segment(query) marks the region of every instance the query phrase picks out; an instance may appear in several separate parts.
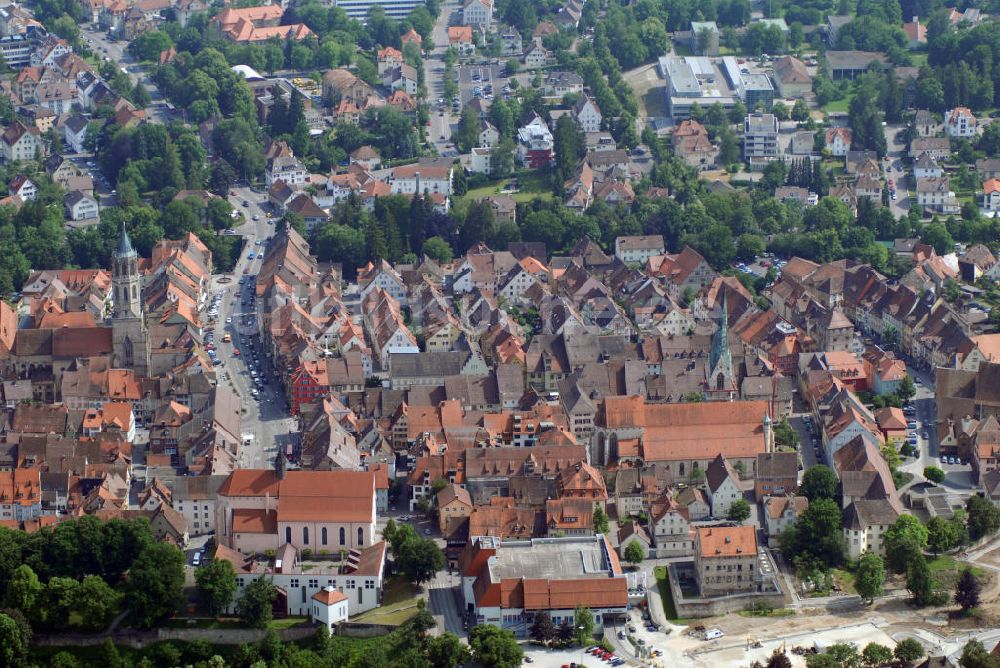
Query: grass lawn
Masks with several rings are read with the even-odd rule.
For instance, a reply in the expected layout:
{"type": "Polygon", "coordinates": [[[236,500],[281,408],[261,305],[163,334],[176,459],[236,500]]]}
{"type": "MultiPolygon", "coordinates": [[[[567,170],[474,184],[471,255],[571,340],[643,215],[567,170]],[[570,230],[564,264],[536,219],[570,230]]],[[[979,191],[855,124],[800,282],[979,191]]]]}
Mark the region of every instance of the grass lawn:
{"type": "MultiPolygon", "coordinates": [[[[946,555],[942,555],[928,561],[928,565],[931,571],[934,575],[940,586],[948,586],[952,585],[956,582],[961,571],[969,565],[958,561],[954,557],[946,555]]],[[[976,577],[981,578],[985,575],[985,571],[972,565],[971,570],[976,577]]]]}
{"type": "Polygon", "coordinates": [[[756,614],[750,610],[743,610],[738,612],[739,615],[745,617],[785,617],[794,616],[796,613],[795,609],[783,608],[771,610],[768,614],[756,614]]]}
{"type": "Polygon", "coordinates": [[[352,621],[381,624],[399,625],[416,615],[417,611],[417,589],[401,576],[396,576],[387,583],[383,592],[383,600],[381,606],[354,617],[352,621]]]}
{"type": "Polygon", "coordinates": [[[848,107],[853,96],[853,91],[850,91],[844,98],[837,100],[833,100],[823,107],[824,112],[828,114],[835,113],[845,113],[848,111],[848,107]]]}
{"type": "Polygon", "coordinates": [[[854,585],[855,579],[854,573],[843,569],[834,569],[833,573],[835,581],[841,588],[842,591],[846,593],[855,594],[856,590],[854,585]]]}
{"type": "Polygon", "coordinates": [[[673,623],[681,625],[689,624],[692,620],[678,617],[668,580],[667,567],[661,566],[655,568],[654,572],[657,582],[666,616],[673,623]]]}
{"type": "MultiPolygon", "coordinates": [[[[548,199],[552,198],[551,186],[548,180],[548,175],[536,172],[521,172],[512,177],[518,181],[520,186],[520,191],[510,196],[517,202],[526,202],[537,198],[548,199]]],[[[463,199],[470,201],[492,195],[498,195],[509,179],[500,179],[484,186],[468,190],[463,199]]]]}

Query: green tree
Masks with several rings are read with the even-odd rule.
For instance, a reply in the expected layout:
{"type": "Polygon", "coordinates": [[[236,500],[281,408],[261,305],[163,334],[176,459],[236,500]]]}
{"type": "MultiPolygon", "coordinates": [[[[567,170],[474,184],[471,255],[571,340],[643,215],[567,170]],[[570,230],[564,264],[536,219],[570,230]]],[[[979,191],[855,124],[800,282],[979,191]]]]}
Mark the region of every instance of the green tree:
{"type": "Polygon", "coordinates": [[[579,124],[570,115],[563,115],[556,122],[553,134],[554,144],[554,154],[557,177],[560,181],[558,185],[562,186],[562,181],[568,180],[575,172],[578,160],[584,155],[586,148],[586,142],[584,134],[579,124]]]}
{"type": "Polygon", "coordinates": [[[97,665],[109,668],[123,668],[122,658],[117,648],[111,638],[105,638],[98,648],[98,658],[97,665]]]}
{"type": "Polygon", "coordinates": [[[861,657],[864,665],[870,668],[879,668],[892,662],[893,656],[892,650],[886,646],[873,642],[866,645],[862,651],[861,657]]]}
{"type": "Polygon", "coordinates": [[[945,480],[945,472],[937,466],[929,466],[924,468],[923,475],[928,481],[939,484],[945,480]]]}
{"type": "Polygon", "coordinates": [[[444,264],[451,262],[453,255],[451,247],[444,239],[439,236],[434,236],[427,239],[424,243],[421,252],[428,257],[433,259],[439,263],[444,264]]]}
{"type": "Polygon", "coordinates": [[[453,136],[454,142],[462,153],[466,153],[470,152],[472,148],[478,146],[480,118],[470,105],[466,105],[461,114],[457,128],[453,136]]]}
{"type": "Polygon", "coordinates": [[[913,638],[906,638],[898,642],[893,652],[894,657],[904,665],[909,665],[916,661],[925,655],[925,651],[920,642],[913,638]]]}
{"type": "Polygon", "coordinates": [[[935,555],[948,550],[960,544],[959,526],[939,516],[935,516],[927,523],[928,541],[928,547],[935,555]]]}
{"type": "Polygon", "coordinates": [[[978,494],[969,497],[966,504],[967,522],[969,538],[974,541],[996,532],[1000,527],[1000,508],[989,500],[978,494]]]}
{"type": "Polygon", "coordinates": [[[465,664],[471,659],[471,653],[468,647],[453,633],[446,632],[441,635],[427,639],[426,644],[426,658],[432,668],[451,668],[465,664]]]}
{"type": "Polygon", "coordinates": [[[27,650],[27,645],[15,620],[7,614],[0,613],[0,666],[5,668],[19,665],[27,650]]]}
{"type": "Polygon", "coordinates": [[[45,626],[54,629],[64,628],[69,625],[70,615],[74,611],[77,598],[76,593],[79,583],[74,578],[57,576],[50,579],[46,586],[39,612],[44,616],[45,626]]]}
{"type": "Polygon", "coordinates": [[[916,388],[912,378],[907,374],[901,382],[895,393],[901,402],[904,405],[910,402],[916,394],[916,388]]]}
{"type": "Polygon", "coordinates": [[[243,622],[254,628],[265,628],[272,619],[273,611],[273,604],[277,597],[277,591],[271,579],[266,577],[260,577],[255,579],[248,585],[244,589],[236,604],[236,613],[243,622]]]}
{"type": "Polygon", "coordinates": [[[922,606],[929,605],[933,599],[933,577],[926,559],[922,554],[918,553],[909,559],[906,569],[906,587],[916,604],[922,606]]]}
{"type": "Polygon", "coordinates": [[[965,611],[978,607],[980,603],[981,585],[979,581],[970,568],[966,567],[962,571],[955,588],[954,601],[965,611]]]}
{"type": "Polygon", "coordinates": [[[609,524],[607,515],[600,506],[596,506],[594,512],[593,516],[594,532],[600,534],[607,534],[609,531],[609,524]]]}
{"type": "Polygon", "coordinates": [[[733,522],[742,523],[750,517],[751,511],[749,503],[744,499],[738,499],[729,506],[728,519],[733,522]]]}
{"type": "Polygon", "coordinates": [[[95,575],[85,576],[75,591],[75,604],[76,612],[82,620],[81,624],[86,630],[97,631],[105,629],[110,622],[118,604],[119,596],[102,578],[95,575]]]}
{"type": "Polygon", "coordinates": [[[959,665],[963,668],[997,668],[998,662],[996,658],[986,650],[981,641],[977,639],[972,639],[964,646],[959,659],[959,665]]]}
{"type": "Polygon", "coordinates": [[[915,516],[903,514],[884,533],[886,560],[888,567],[896,573],[906,573],[909,563],[917,556],[921,556],[928,540],[928,530],[915,516]]]}
{"type": "Polygon", "coordinates": [[[925,243],[934,247],[935,250],[940,256],[953,251],[954,241],[946,226],[940,223],[932,223],[925,227],[921,235],[921,240],[925,243]]]}
{"type": "Polygon", "coordinates": [[[803,476],[803,481],[799,488],[800,493],[808,498],[811,502],[820,499],[832,499],[836,496],[838,481],[836,476],[830,468],[820,463],[809,468],[803,476]]]}
{"type": "Polygon", "coordinates": [[[804,122],[810,118],[809,109],[805,102],[801,97],[795,102],[791,111],[791,119],[800,122],[804,122]]]}
{"type": "Polygon", "coordinates": [[[469,641],[472,651],[473,660],[482,665],[494,668],[516,668],[520,666],[523,659],[523,653],[512,631],[487,624],[475,626],[469,633],[469,641]]]}
{"type": "Polygon", "coordinates": [[[840,565],[845,558],[846,546],[842,529],[842,517],[839,505],[831,499],[819,498],[811,502],[796,524],[783,532],[780,537],[780,543],[783,551],[793,559],[818,562],[828,566],[840,565]]]}
{"type": "Polygon", "coordinates": [[[633,564],[638,564],[642,562],[644,558],[644,553],[639,541],[632,541],[625,549],[623,555],[624,560],[633,564]]]}
{"type": "Polygon", "coordinates": [[[539,642],[547,642],[556,636],[556,628],[548,612],[546,611],[541,611],[535,614],[530,630],[530,634],[533,639],[539,642]]]}
{"type": "Polygon", "coordinates": [[[869,604],[882,595],[886,572],[883,560],[878,554],[869,552],[864,554],[860,559],[856,575],[855,586],[860,596],[869,604]]]}
{"type": "Polygon", "coordinates": [[[237,581],[235,572],[230,562],[222,559],[210,559],[196,570],[195,577],[199,600],[204,608],[213,616],[218,616],[228,608],[232,601],[237,589],[237,581]]]}
{"type": "Polygon", "coordinates": [[[592,641],[593,637],[594,621],[592,612],[587,606],[577,606],[574,611],[574,636],[577,644],[583,646],[592,641]]]}
{"type": "Polygon", "coordinates": [[[445,566],[444,554],[434,541],[414,536],[406,540],[401,546],[396,556],[396,564],[409,581],[415,584],[421,584],[428,581],[445,566]]]}
{"type": "Polygon", "coordinates": [[[178,548],[166,543],[154,543],[145,547],[129,569],[126,590],[127,603],[140,627],[149,628],[162,619],[175,612],[181,602],[181,593],[184,582],[184,555],[178,548]]]}
{"type": "Polygon", "coordinates": [[[25,615],[32,615],[37,601],[43,592],[44,588],[37,576],[30,566],[26,564],[21,564],[13,572],[7,586],[7,590],[4,599],[4,606],[22,611],[25,615]]]}

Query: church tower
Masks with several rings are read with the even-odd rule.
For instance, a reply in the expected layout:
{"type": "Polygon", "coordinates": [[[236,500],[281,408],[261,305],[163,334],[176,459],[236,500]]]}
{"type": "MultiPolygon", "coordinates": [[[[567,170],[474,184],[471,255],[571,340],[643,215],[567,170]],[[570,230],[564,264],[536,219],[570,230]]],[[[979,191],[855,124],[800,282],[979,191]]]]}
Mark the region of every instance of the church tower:
{"type": "Polygon", "coordinates": [[[112,317],[114,365],[119,368],[131,369],[141,376],[148,376],[150,371],[150,344],[142,307],[141,280],[138,268],[138,257],[123,225],[117,249],[112,259],[112,282],[114,307],[112,317]]]}
{"type": "Polygon", "coordinates": [[[729,345],[727,292],[724,285],[721,289],[722,293],[721,308],[721,318],[719,327],[713,336],[708,368],[708,395],[718,400],[735,400],[736,385],[734,375],[731,351],[729,345]]]}

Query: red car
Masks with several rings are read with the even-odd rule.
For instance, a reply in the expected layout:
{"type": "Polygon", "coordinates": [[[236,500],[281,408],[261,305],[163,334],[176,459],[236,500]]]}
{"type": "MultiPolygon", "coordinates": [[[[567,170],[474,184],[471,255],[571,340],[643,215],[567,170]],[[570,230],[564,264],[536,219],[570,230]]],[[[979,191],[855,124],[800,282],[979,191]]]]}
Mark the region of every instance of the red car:
{"type": "Polygon", "coordinates": [[[238,349],[234,349],[233,352],[234,356],[240,357],[240,350],[238,349]]]}

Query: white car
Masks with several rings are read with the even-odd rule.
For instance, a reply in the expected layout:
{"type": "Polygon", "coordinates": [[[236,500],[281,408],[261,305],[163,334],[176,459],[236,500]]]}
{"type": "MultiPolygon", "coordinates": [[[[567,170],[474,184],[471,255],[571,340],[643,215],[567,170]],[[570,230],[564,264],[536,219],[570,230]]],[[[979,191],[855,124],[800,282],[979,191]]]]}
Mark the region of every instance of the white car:
{"type": "Polygon", "coordinates": [[[226,324],[232,324],[232,319],[231,317],[227,317],[226,320],[226,324]]]}

